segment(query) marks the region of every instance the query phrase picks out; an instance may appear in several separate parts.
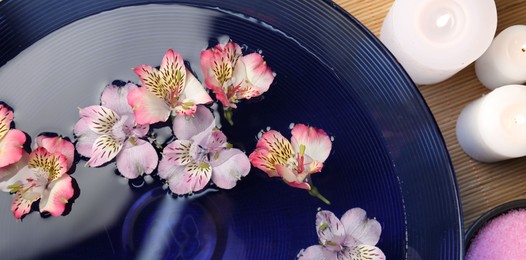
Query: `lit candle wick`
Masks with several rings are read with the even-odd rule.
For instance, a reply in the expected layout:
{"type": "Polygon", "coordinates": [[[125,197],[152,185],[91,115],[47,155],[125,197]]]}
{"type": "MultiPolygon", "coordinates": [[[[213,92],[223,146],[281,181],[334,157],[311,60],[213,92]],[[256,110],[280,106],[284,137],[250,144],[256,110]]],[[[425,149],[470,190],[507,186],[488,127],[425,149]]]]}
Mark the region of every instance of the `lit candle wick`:
{"type": "Polygon", "coordinates": [[[447,25],[451,19],[452,17],[452,15],[448,13],[447,14],[441,15],[436,21],[436,25],[441,28],[447,25]]]}

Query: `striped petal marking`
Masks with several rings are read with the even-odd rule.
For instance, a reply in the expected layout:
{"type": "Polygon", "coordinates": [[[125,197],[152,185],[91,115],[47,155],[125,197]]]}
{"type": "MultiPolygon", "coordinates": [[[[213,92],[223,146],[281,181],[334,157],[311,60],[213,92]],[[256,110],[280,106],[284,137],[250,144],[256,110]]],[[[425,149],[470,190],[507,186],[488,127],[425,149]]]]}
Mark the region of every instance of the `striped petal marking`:
{"type": "Polygon", "coordinates": [[[160,73],[163,84],[166,91],[165,100],[169,100],[172,108],[174,108],[176,104],[184,89],[186,77],[186,69],[182,58],[180,54],[176,52],[171,49],[169,49],[166,53],[161,64],[160,69],[160,73]]]}
{"type": "Polygon", "coordinates": [[[118,114],[117,114],[112,110],[108,108],[101,106],[90,106],[80,110],[80,114],[81,118],[86,118],[88,121],[88,127],[94,132],[101,135],[108,133],[112,130],[114,125],[118,122],[120,118],[118,114]]]}
{"type": "Polygon", "coordinates": [[[264,171],[272,177],[278,176],[275,165],[288,165],[292,161],[294,161],[295,153],[290,142],[278,132],[274,130],[269,131],[264,133],[258,142],[255,150],[249,157],[250,160],[254,167],[258,168],[264,171]]]}
{"type": "Polygon", "coordinates": [[[28,167],[31,168],[39,168],[42,172],[47,173],[47,178],[48,182],[54,181],[60,177],[67,172],[67,160],[65,156],[59,153],[52,153],[48,152],[45,148],[39,147],[30,154],[29,158],[28,167]]]}
{"type": "Polygon", "coordinates": [[[191,153],[192,149],[193,142],[190,140],[175,140],[175,141],[166,146],[163,150],[163,160],[167,160],[167,161],[179,166],[183,166],[191,163],[194,159],[191,153]]]}
{"type": "Polygon", "coordinates": [[[14,116],[12,111],[5,106],[1,104],[0,105],[0,140],[6,135],[10,128],[10,126],[14,116]]]}
{"type": "Polygon", "coordinates": [[[383,252],[378,247],[370,245],[359,245],[354,247],[346,247],[341,251],[337,254],[338,259],[351,260],[385,260],[385,256],[383,252]]]}
{"type": "Polygon", "coordinates": [[[156,96],[164,101],[170,108],[174,109],[178,104],[179,99],[184,89],[186,77],[186,69],[181,55],[171,49],[169,49],[164,56],[159,70],[148,65],[142,65],[134,69],[134,71],[139,77],[143,86],[156,96]]]}
{"type": "Polygon", "coordinates": [[[92,148],[92,156],[87,163],[90,167],[97,167],[111,160],[119,153],[122,148],[124,140],[119,140],[115,139],[112,135],[105,134],[97,138],[92,148]]]}
{"type": "Polygon", "coordinates": [[[183,184],[188,187],[191,192],[199,191],[203,189],[207,185],[211,178],[212,172],[212,168],[210,164],[203,162],[198,161],[194,161],[185,166],[185,172],[183,178],[183,184]]]}
{"type": "Polygon", "coordinates": [[[16,219],[20,219],[25,215],[30,212],[31,208],[31,206],[34,202],[40,198],[40,194],[27,192],[23,193],[17,192],[11,205],[11,210],[13,214],[16,219]]]}

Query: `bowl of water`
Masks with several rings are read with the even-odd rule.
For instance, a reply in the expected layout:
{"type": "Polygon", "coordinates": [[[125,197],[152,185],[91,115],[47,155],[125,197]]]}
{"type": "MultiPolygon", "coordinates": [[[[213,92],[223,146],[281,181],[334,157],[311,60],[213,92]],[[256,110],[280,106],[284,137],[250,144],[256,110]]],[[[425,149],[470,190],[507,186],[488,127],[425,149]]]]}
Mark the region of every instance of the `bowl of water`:
{"type": "Polygon", "coordinates": [[[114,163],[98,168],[87,168],[80,161],[73,174],[77,194],[68,212],[61,217],[44,217],[36,212],[27,215],[22,222],[16,222],[9,210],[12,195],[0,193],[1,255],[10,259],[41,258],[112,259],[120,258],[171,259],[292,259],[303,248],[319,243],[315,228],[315,214],[320,209],[330,210],[340,217],[349,208],[362,207],[383,226],[378,245],[389,259],[457,259],[462,257],[463,235],[460,202],[453,168],[440,131],[429,109],[412,81],[384,46],[356,19],[329,1],[288,0],[284,1],[132,0],[89,2],[79,0],[37,1],[3,0],[0,4],[0,21],[2,33],[0,60],[0,100],[14,107],[16,127],[33,137],[43,132],[55,132],[74,140],[72,129],[78,118],[78,108],[98,103],[103,86],[116,80],[140,82],[130,68],[143,64],[158,65],[163,54],[170,48],[178,51],[199,80],[203,80],[199,65],[199,56],[202,50],[227,37],[242,45],[245,50],[260,52],[276,75],[270,90],[259,99],[239,103],[234,115],[234,127],[223,123],[223,130],[233,144],[249,153],[255,148],[258,133],[268,127],[286,134],[291,123],[301,123],[324,129],[333,139],[332,151],[321,172],[312,177],[317,187],[332,204],[327,205],[301,190],[290,187],[255,168],[231,190],[215,190],[184,198],[168,196],[160,180],[155,178],[139,183],[116,176],[114,163]]]}

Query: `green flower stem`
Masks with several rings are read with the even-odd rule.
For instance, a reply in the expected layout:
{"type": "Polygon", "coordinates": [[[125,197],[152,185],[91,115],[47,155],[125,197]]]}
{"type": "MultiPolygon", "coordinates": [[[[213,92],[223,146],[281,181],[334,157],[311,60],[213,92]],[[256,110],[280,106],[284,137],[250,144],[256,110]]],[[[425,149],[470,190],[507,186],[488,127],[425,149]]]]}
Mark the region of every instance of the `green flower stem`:
{"type": "Polygon", "coordinates": [[[328,205],[330,205],[330,201],[326,199],[323,195],[320,194],[318,190],[315,186],[311,186],[311,189],[308,191],[310,195],[316,197],[328,205]]]}

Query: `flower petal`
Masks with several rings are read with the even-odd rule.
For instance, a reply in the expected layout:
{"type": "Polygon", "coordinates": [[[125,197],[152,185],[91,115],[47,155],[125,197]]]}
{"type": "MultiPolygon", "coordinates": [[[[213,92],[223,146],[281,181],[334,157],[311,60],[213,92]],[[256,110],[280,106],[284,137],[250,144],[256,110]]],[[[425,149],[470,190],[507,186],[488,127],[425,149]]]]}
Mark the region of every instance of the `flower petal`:
{"type": "Polygon", "coordinates": [[[329,250],[335,252],[342,250],[344,241],[346,236],[345,229],[343,225],[337,217],[330,211],[322,210],[317,213],[316,218],[316,228],[319,239],[321,244],[325,246],[329,250]]]}
{"type": "Polygon", "coordinates": [[[208,183],[210,181],[212,173],[212,168],[210,164],[203,162],[195,161],[185,166],[185,172],[184,176],[183,183],[189,187],[191,187],[191,191],[193,192],[202,190],[208,183]]]}
{"type": "Polygon", "coordinates": [[[209,152],[213,152],[218,151],[226,147],[228,143],[227,142],[227,138],[224,133],[220,130],[216,129],[214,129],[211,134],[207,143],[201,145],[204,145],[209,152]]]}
{"type": "Polygon", "coordinates": [[[68,169],[67,166],[67,158],[63,155],[57,152],[51,153],[43,147],[39,147],[30,153],[28,164],[29,168],[38,168],[49,175],[47,177],[48,181],[56,180],[66,173],[68,169]]]}
{"type": "MultiPolygon", "coordinates": [[[[214,73],[212,69],[214,58],[214,51],[216,50],[210,49],[206,49],[208,50],[203,50],[200,55],[200,61],[202,73],[204,74],[205,79],[209,79],[211,84],[212,82],[213,84],[214,85],[220,85],[217,81],[214,76],[214,73]]],[[[208,83],[207,86],[208,88],[208,83]]]]}
{"type": "Polygon", "coordinates": [[[381,249],[377,247],[370,245],[359,245],[352,247],[345,247],[342,251],[338,253],[338,259],[361,260],[385,260],[385,256],[381,249]]]}
{"type": "Polygon", "coordinates": [[[91,167],[97,167],[112,160],[121,150],[123,145],[123,142],[116,139],[110,135],[102,135],[96,140],[92,148],[92,157],[88,160],[87,164],[91,167]]]}
{"type": "MultiPolygon", "coordinates": [[[[139,138],[143,137],[147,135],[149,130],[149,125],[147,124],[145,125],[136,125],[131,131],[131,136],[137,137],[139,138]]],[[[135,120],[134,118],[133,120],[135,120]]]]}
{"type": "Polygon", "coordinates": [[[169,98],[174,97],[180,97],[183,92],[185,84],[185,80],[187,81],[188,74],[186,69],[184,63],[183,59],[179,53],[169,49],[165,54],[162,61],[160,68],[160,73],[163,84],[168,96],[165,96],[165,100],[169,100],[169,98]]]}
{"type": "Polygon", "coordinates": [[[164,156],[159,162],[158,173],[157,173],[160,178],[170,181],[173,177],[175,180],[175,182],[180,182],[182,178],[185,167],[183,164],[183,166],[177,165],[167,160],[164,156]]]}
{"type": "Polygon", "coordinates": [[[89,132],[88,134],[77,136],[77,141],[75,145],[77,152],[81,155],[87,158],[88,158],[92,157],[92,150],[96,140],[101,136],[92,132],[89,132]]]}
{"type": "Polygon", "coordinates": [[[263,171],[270,177],[277,177],[279,176],[275,167],[277,161],[274,157],[268,150],[264,149],[256,149],[249,155],[249,159],[252,165],[257,168],[263,171]]]}
{"type": "Polygon", "coordinates": [[[142,125],[147,124],[151,124],[159,122],[163,122],[167,120],[170,115],[171,111],[169,107],[165,102],[165,101],[149,91],[149,90],[143,87],[139,87],[129,93],[128,98],[128,104],[132,107],[134,114],[136,123],[142,125]]]}
{"type": "Polygon", "coordinates": [[[138,88],[138,86],[132,83],[128,83],[122,87],[118,86],[109,84],[104,89],[101,96],[101,105],[110,109],[117,113],[119,115],[132,115],[133,113],[131,106],[128,103],[127,99],[129,92],[130,92],[138,88]]]}
{"type": "Polygon", "coordinates": [[[145,173],[150,175],[157,166],[158,162],[158,158],[157,153],[151,144],[141,139],[128,139],[125,143],[120,153],[116,157],[116,161],[117,167],[120,173],[125,177],[129,179],[133,179],[138,177],[145,173]]]}
{"type": "Polygon", "coordinates": [[[236,88],[234,98],[237,99],[248,99],[261,95],[258,88],[254,86],[246,84],[243,84],[236,88]]]}
{"type": "Polygon", "coordinates": [[[186,70],[186,84],[184,85],[184,89],[181,96],[180,96],[179,100],[189,100],[197,105],[202,104],[208,104],[213,101],[205,89],[202,85],[197,79],[190,71],[186,70]]]}
{"type": "MultiPolygon", "coordinates": [[[[144,64],[140,66],[135,68],[134,67],[134,71],[138,76],[140,78],[142,87],[150,93],[161,100],[165,100],[168,94],[168,90],[164,86],[159,71],[155,68],[144,64]]],[[[134,106],[128,101],[132,107],[134,106]]],[[[129,96],[128,99],[129,101],[129,96]]]]}
{"type": "Polygon", "coordinates": [[[311,187],[308,183],[304,182],[305,177],[307,176],[306,174],[296,175],[292,170],[285,166],[277,164],[275,167],[279,176],[282,177],[284,182],[293,187],[298,188],[309,190],[311,189],[311,187]]]}
{"type": "Polygon", "coordinates": [[[332,143],[329,137],[324,130],[311,127],[307,126],[303,124],[296,124],[291,131],[292,135],[291,141],[294,151],[300,151],[300,145],[304,145],[305,149],[305,153],[313,159],[321,163],[325,161],[329,155],[332,147],[332,143]]]}
{"type": "MultiPolygon", "coordinates": [[[[232,64],[236,64],[239,58],[240,56],[241,58],[242,52],[241,47],[236,43],[232,41],[229,41],[229,42],[225,44],[222,51],[226,54],[227,58],[229,59],[232,64]]],[[[221,45],[219,44],[218,44],[219,46],[221,45]]]]}
{"type": "Polygon", "coordinates": [[[212,168],[210,165],[203,162],[194,161],[189,164],[185,166],[184,170],[175,174],[180,176],[171,175],[173,176],[168,180],[170,189],[176,194],[181,195],[188,194],[193,192],[202,190],[208,183],[211,177],[212,172],[212,168]]]}
{"type": "Polygon", "coordinates": [[[242,57],[241,60],[245,65],[246,69],[246,76],[251,85],[259,89],[259,92],[262,93],[266,92],[269,88],[274,79],[274,76],[272,71],[267,65],[262,56],[258,53],[252,53],[242,57]]]}
{"type": "MultiPolygon", "coordinates": [[[[110,132],[115,124],[119,121],[120,117],[112,110],[108,108],[102,106],[98,106],[94,105],[81,109],[79,113],[82,121],[83,118],[90,130],[98,134],[105,134],[110,132]]],[[[80,132],[84,132],[83,129],[79,129],[80,132]]]]}
{"type": "Polygon", "coordinates": [[[201,142],[203,139],[211,134],[212,130],[215,126],[215,122],[214,117],[212,113],[207,107],[203,106],[197,106],[197,110],[193,116],[181,116],[179,115],[174,118],[173,125],[173,130],[174,134],[178,139],[185,140],[192,140],[201,142]]]}
{"type": "Polygon", "coordinates": [[[349,210],[342,216],[341,220],[345,228],[346,233],[348,237],[346,244],[349,247],[360,244],[372,245],[376,245],[378,243],[381,233],[382,228],[379,222],[373,219],[367,219],[366,211],[360,208],[354,208],[349,210]]]}
{"type": "Polygon", "coordinates": [[[0,140],[6,135],[10,128],[14,117],[13,111],[9,109],[9,108],[2,104],[0,104],[0,140]]]}
{"type": "Polygon", "coordinates": [[[298,260],[337,260],[337,254],[324,248],[323,246],[319,245],[313,245],[302,251],[300,253],[298,256],[298,260]]]}
{"type": "Polygon", "coordinates": [[[15,196],[11,205],[11,210],[14,215],[15,219],[20,219],[25,215],[30,212],[31,208],[31,206],[34,202],[40,198],[40,194],[29,192],[27,192],[23,194],[19,192],[18,191],[15,195],[15,196]]]}
{"type": "Polygon", "coordinates": [[[274,164],[278,164],[285,165],[290,158],[294,158],[295,152],[290,142],[278,132],[274,130],[269,131],[265,132],[257,143],[256,148],[265,149],[269,151],[269,153],[273,155],[276,161],[275,160],[274,164]]]}
{"type": "Polygon", "coordinates": [[[36,139],[37,146],[45,148],[48,152],[53,153],[59,153],[65,156],[67,161],[67,169],[70,169],[73,163],[75,154],[75,149],[73,144],[69,141],[59,136],[53,137],[48,137],[44,135],[39,135],[36,139]]]}
{"type": "Polygon", "coordinates": [[[195,159],[192,153],[192,148],[193,142],[190,140],[176,140],[166,146],[163,150],[163,156],[162,161],[173,164],[179,166],[184,166],[190,163],[195,159]]]}
{"type": "Polygon", "coordinates": [[[302,174],[295,174],[292,170],[287,167],[282,165],[276,164],[276,170],[278,171],[278,175],[282,178],[285,183],[295,188],[298,188],[306,190],[310,190],[311,188],[309,184],[303,181],[307,176],[308,175],[304,173],[302,174]]]}
{"type": "Polygon", "coordinates": [[[46,189],[45,189],[40,202],[39,205],[40,212],[49,212],[53,216],[58,216],[62,214],[65,210],[65,206],[68,202],[68,200],[72,198],[74,194],[74,190],[72,184],[72,179],[67,173],[58,179],[52,181],[46,189]]]}
{"type": "Polygon", "coordinates": [[[225,91],[222,86],[217,85],[213,85],[213,83],[210,83],[208,79],[205,79],[205,82],[208,88],[212,90],[216,97],[216,99],[220,101],[224,107],[229,107],[234,108],[238,107],[233,103],[232,104],[227,96],[227,92],[226,94],[225,91]]]}
{"type": "Polygon", "coordinates": [[[177,115],[184,116],[189,116],[193,115],[196,111],[197,109],[197,105],[193,102],[188,99],[185,99],[176,106],[174,110],[175,111],[177,115]]]}
{"type": "Polygon", "coordinates": [[[241,151],[237,149],[225,149],[220,151],[213,155],[210,161],[213,170],[211,180],[219,187],[225,189],[230,189],[235,186],[237,181],[248,174],[250,170],[250,162],[247,156],[241,151]]]}
{"type": "Polygon", "coordinates": [[[17,129],[11,129],[6,133],[2,139],[0,139],[0,167],[4,167],[17,162],[22,157],[23,151],[23,146],[26,141],[26,137],[24,133],[17,129]]]}
{"type": "Polygon", "coordinates": [[[11,164],[5,167],[0,168],[0,191],[9,192],[10,190],[9,185],[13,184],[20,179],[16,178],[15,178],[22,169],[27,166],[29,159],[29,155],[28,153],[24,151],[21,158],[18,162],[11,164]]]}
{"type": "Polygon", "coordinates": [[[74,135],[78,137],[85,135],[92,134],[98,134],[91,130],[89,126],[90,124],[90,120],[87,118],[83,118],[81,117],[77,122],[74,127],[73,132],[74,130],[74,135]]]}

